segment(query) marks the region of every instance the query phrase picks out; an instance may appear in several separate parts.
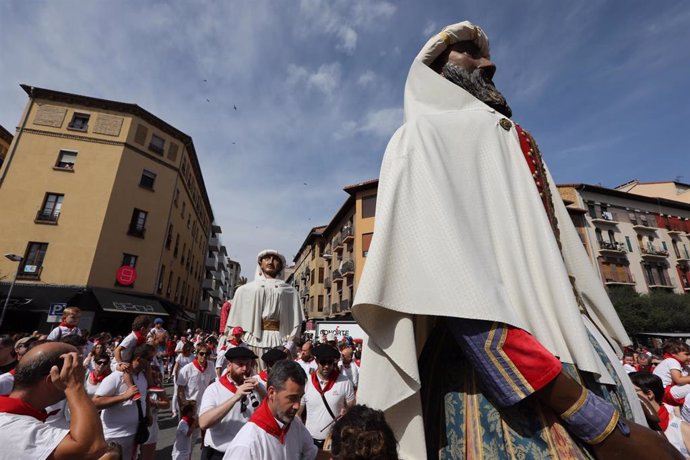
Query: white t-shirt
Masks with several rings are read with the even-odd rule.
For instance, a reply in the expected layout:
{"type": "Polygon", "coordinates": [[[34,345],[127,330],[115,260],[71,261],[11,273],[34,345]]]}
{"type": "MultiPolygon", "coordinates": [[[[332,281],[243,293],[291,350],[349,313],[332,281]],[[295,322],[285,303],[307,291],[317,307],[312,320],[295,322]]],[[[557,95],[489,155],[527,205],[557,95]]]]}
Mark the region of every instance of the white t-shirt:
{"type": "MultiPolygon", "coordinates": [[[[103,425],[105,439],[133,436],[136,432],[138,421],[138,411],[136,402],[129,400],[104,409],[101,411],[101,418],[103,425]]],[[[110,375],[103,380],[96,391],[96,396],[115,396],[124,393],[128,387],[123,378],[123,372],[118,371],[114,371],[110,375]]],[[[139,389],[142,399],[140,399],[142,406],[142,410],[145,414],[145,403],[144,398],[147,393],[147,383],[144,371],[132,375],[134,383],[139,389]]]]}
{"type": "Polygon", "coordinates": [[[47,340],[56,341],[60,341],[65,337],[71,335],[81,335],[81,331],[78,326],[72,327],[60,326],[56,326],[50,333],[47,338],[47,340]]]}
{"type": "Polygon", "coordinates": [[[56,428],[65,429],[69,430],[71,417],[66,399],[62,399],[56,403],[45,408],[46,412],[50,414],[54,412],[54,414],[47,417],[45,423],[56,428]]]}
{"type": "MultiPolygon", "coordinates": [[[[230,443],[242,426],[248,422],[255,409],[248,399],[244,413],[240,410],[242,405],[239,400],[222,419],[219,423],[207,429],[204,439],[204,443],[214,449],[223,452],[226,450],[230,443]]],[[[208,387],[204,393],[199,410],[200,416],[209,410],[225,402],[235,394],[218,381],[208,387]]],[[[255,400],[260,401],[259,395],[254,391],[255,400]]]]}
{"type": "MultiPolygon", "coordinates": [[[[291,423],[290,427],[284,439],[284,444],[280,444],[280,440],[253,423],[247,423],[239,432],[225,453],[223,460],[314,460],[318,453],[318,449],[314,444],[312,438],[299,418],[295,417],[291,423]]],[[[281,427],[283,425],[276,420],[281,427]]]]}
{"type": "Polygon", "coordinates": [[[57,428],[42,422],[31,416],[6,413],[0,413],[0,443],[3,447],[0,451],[0,460],[14,460],[21,458],[43,460],[48,458],[68,433],[68,429],[57,428]]]}
{"type": "Polygon", "coordinates": [[[192,433],[189,433],[189,425],[183,418],[179,422],[177,427],[175,440],[172,452],[172,460],[188,460],[191,458],[192,446],[192,433]]]}
{"type": "MultiPolygon", "coordinates": [[[[305,386],[305,393],[302,399],[302,403],[305,407],[307,412],[306,417],[306,427],[314,439],[323,440],[327,437],[331,430],[332,424],[329,428],[323,429],[328,425],[332,423],[333,419],[326,408],[320,394],[313,385],[311,378],[309,378],[305,386]]],[[[341,411],[345,406],[346,402],[352,402],[355,398],[354,390],[352,385],[346,376],[340,373],[337,378],[332,388],[325,393],[325,397],[335,417],[339,416],[341,411]]],[[[322,388],[325,387],[326,381],[319,379],[322,388]]]]}
{"type": "Polygon", "coordinates": [[[301,359],[296,360],[296,361],[303,369],[309,378],[312,373],[317,371],[318,367],[316,360],[316,359],[312,358],[312,360],[308,362],[306,362],[301,359]]]}
{"type": "Polygon", "coordinates": [[[186,342],[181,341],[183,340],[178,340],[178,341],[176,344],[175,351],[174,349],[175,353],[181,353],[186,342]]]}
{"type": "Polygon", "coordinates": [[[123,362],[131,363],[133,355],[134,350],[137,345],[137,338],[133,331],[130,334],[126,336],[118,346],[123,347],[120,353],[121,358],[123,362]]]}
{"type": "Polygon", "coordinates": [[[214,368],[208,363],[203,373],[196,367],[194,362],[191,362],[183,367],[180,371],[178,376],[176,382],[179,387],[185,387],[184,396],[186,400],[193,400],[199,402],[202,400],[203,394],[206,389],[215,378],[216,376],[214,368]]]}
{"type": "Polygon", "coordinates": [[[671,376],[671,370],[675,370],[682,371],[682,367],[680,363],[674,358],[666,358],[660,363],[656,366],[653,372],[656,375],[661,378],[664,388],[674,383],[671,376]]]}
{"type": "Polygon", "coordinates": [[[12,392],[14,381],[14,374],[8,372],[0,375],[0,395],[7,395],[12,392]]]}
{"type": "Polygon", "coordinates": [[[357,365],[356,365],[354,361],[350,362],[349,368],[344,366],[342,361],[339,362],[339,368],[342,374],[346,375],[355,389],[358,387],[359,373],[359,369],[357,365]]]}

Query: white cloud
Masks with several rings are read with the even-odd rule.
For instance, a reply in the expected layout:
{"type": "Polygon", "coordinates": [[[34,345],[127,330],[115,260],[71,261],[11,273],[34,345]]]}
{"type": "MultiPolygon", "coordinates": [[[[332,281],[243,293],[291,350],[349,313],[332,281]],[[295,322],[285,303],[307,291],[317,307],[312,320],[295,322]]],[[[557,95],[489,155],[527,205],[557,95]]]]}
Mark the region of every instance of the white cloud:
{"type": "Polygon", "coordinates": [[[426,26],[423,31],[423,35],[425,38],[429,38],[436,32],[438,32],[438,28],[435,21],[428,21],[426,26]]]}
{"type": "Polygon", "coordinates": [[[331,95],[335,89],[340,84],[341,76],[341,67],[339,63],[322,64],[315,73],[311,73],[306,68],[292,64],[288,66],[286,83],[290,86],[297,86],[304,85],[308,88],[314,88],[320,91],[326,95],[331,95]]]}
{"type": "Polygon", "coordinates": [[[364,133],[372,135],[378,138],[389,138],[402,123],[403,117],[403,110],[398,107],[394,107],[371,111],[366,114],[364,122],[360,124],[351,120],[342,123],[339,128],[334,134],[335,140],[343,140],[353,136],[358,133],[364,133]]]}
{"type": "Polygon", "coordinates": [[[360,75],[357,80],[357,84],[362,87],[368,87],[372,86],[375,82],[377,78],[375,73],[371,70],[367,70],[367,71],[360,75]]]}
{"type": "Polygon", "coordinates": [[[348,27],[342,27],[338,32],[341,42],[337,47],[337,49],[341,49],[345,51],[350,54],[356,49],[358,36],[356,32],[352,28],[348,27]]]}

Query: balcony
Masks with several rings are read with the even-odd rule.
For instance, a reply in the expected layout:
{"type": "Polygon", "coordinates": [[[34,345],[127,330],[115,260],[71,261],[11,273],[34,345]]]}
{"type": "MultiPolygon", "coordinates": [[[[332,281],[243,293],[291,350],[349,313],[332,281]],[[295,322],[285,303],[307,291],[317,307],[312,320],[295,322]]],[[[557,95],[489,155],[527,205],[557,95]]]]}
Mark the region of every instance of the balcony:
{"type": "Polygon", "coordinates": [[[58,220],[60,215],[60,211],[58,210],[42,209],[37,212],[34,222],[44,224],[57,225],[58,220]]]}
{"type": "Polygon", "coordinates": [[[340,313],[347,313],[351,307],[352,303],[350,299],[345,299],[340,302],[339,314],[340,313]]]}
{"type": "Polygon", "coordinates": [[[27,264],[20,267],[16,275],[16,279],[25,280],[40,280],[40,276],[42,271],[42,265],[31,265],[27,264]]]}
{"type": "Polygon", "coordinates": [[[647,286],[651,289],[672,289],[675,287],[669,282],[663,281],[663,283],[669,283],[667,284],[653,284],[647,286]]]}
{"type": "Polygon", "coordinates": [[[328,277],[324,279],[324,285],[325,289],[330,290],[331,286],[331,279],[332,278],[328,277]]]}
{"type": "Polygon", "coordinates": [[[350,260],[346,261],[344,261],[341,265],[339,272],[340,271],[344,277],[350,277],[354,276],[355,267],[354,264],[355,263],[350,260]]]}
{"type": "Polygon", "coordinates": [[[309,295],[309,289],[308,287],[304,287],[300,292],[300,295],[303,297],[308,297],[309,295]]]}
{"type": "Polygon", "coordinates": [[[337,283],[342,281],[343,276],[340,270],[337,269],[332,272],[332,280],[337,283]]]}
{"type": "Polygon", "coordinates": [[[610,212],[606,211],[605,211],[601,213],[601,216],[597,217],[593,217],[592,220],[593,223],[613,225],[617,225],[619,223],[615,218],[614,214],[610,212]]]}
{"type": "Polygon", "coordinates": [[[339,312],[339,304],[336,302],[331,305],[331,309],[330,314],[333,315],[339,312]]]}
{"type": "Polygon", "coordinates": [[[333,252],[335,253],[339,253],[343,251],[344,247],[343,243],[342,238],[339,234],[333,241],[332,245],[333,247],[333,252]]]}
{"type": "Polygon", "coordinates": [[[642,222],[641,224],[634,223],[633,228],[633,229],[637,231],[656,232],[657,228],[649,226],[650,225],[646,222],[642,222]]]}
{"type": "Polygon", "coordinates": [[[203,279],[202,285],[202,289],[208,291],[212,291],[216,289],[216,284],[215,280],[206,278],[208,279],[203,279]]]}
{"type": "Polygon", "coordinates": [[[206,269],[215,271],[218,267],[218,261],[215,255],[214,256],[210,256],[205,259],[205,267],[206,269]]]}
{"type": "Polygon", "coordinates": [[[208,247],[210,251],[219,251],[220,249],[219,239],[216,237],[210,237],[208,241],[208,247]]]}
{"type": "Polygon", "coordinates": [[[626,250],[623,243],[616,242],[602,241],[604,240],[598,242],[600,247],[600,252],[604,253],[608,253],[625,254],[626,250]]]}
{"type": "Polygon", "coordinates": [[[344,228],[343,226],[341,233],[342,241],[344,244],[348,244],[349,242],[354,241],[354,234],[353,230],[351,226],[345,226],[344,228]]]}
{"type": "Polygon", "coordinates": [[[128,235],[140,238],[144,238],[146,229],[142,227],[134,225],[130,225],[127,233],[128,235]]]}
{"type": "Polygon", "coordinates": [[[642,257],[650,259],[662,259],[668,257],[669,253],[665,250],[657,248],[650,244],[646,247],[640,247],[642,257]]]}

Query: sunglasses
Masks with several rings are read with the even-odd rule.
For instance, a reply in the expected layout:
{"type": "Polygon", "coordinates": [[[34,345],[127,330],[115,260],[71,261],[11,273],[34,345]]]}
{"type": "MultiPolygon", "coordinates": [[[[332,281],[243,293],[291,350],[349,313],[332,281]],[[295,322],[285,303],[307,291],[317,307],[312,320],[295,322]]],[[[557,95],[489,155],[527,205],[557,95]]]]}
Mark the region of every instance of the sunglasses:
{"type": "Polygon", "coordinates": [[[197,356],[206,356],[209,354],[206,352],[199,352],[198,351],[197,356]]]}
{"type": "Polygon", "coordinates": [[[99,361],[95,363],[98,365],[104,365],[109,363],[106,361],[99,361]]]}

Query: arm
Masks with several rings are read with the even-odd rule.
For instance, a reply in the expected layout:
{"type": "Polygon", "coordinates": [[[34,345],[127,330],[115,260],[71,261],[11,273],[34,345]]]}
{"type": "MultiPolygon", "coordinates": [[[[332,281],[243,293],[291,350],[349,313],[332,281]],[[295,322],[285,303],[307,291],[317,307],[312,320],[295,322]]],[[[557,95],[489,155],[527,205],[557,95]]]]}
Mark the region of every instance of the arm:
{"type": "Polygon", "coordinates": [[[102,425],[95,407],[87,395],[83,386],[84,376],[84,370],[76,353],[63,354],[64,362],[62,369],[58,371],[58,367],[54,365],[50,372],[50,377],[56,387],[64,389],[71,416],[69,432],[52,453],[53,460],[60,460],[73,458],[96,459],[105,454],[108,448],[103,433],[102,425]]]}
{"type": "Polygon", "coordinates": [[[139,393],[138,387],[136,385],[132,385],[123,393],[118,395],[112,396],[103,396],[95,395],[93,398],[93,402],[98,410],[105,409],[121,403],[130,399],[136,394],[139,393]]]}
{"type": "Polygon", "coordinates": [[[177,389],[178,405],[180,408],[187,400],[185,396],[186,392],[186,386],[184,385],[177,385],[177,389]]]}
{"type": "Polygon", "coordinates": [[[670,370],[672,380],[675,385],[680,385],[689,384],[690,382],[690,376],[683,376],[681,372],[682,371],[680,371],[676,369],[671,369],[671,372],[670,370]]]}
{"type": "Polygon", "coordinates": [[[199,426],[203,431],[218,424],[239,401],[253,390],[256,384],[254,380],[248,380],[237,388],[237,392],[230,398],[221,404],[212,408],[200,415],[199,420],[199,426]]]}

